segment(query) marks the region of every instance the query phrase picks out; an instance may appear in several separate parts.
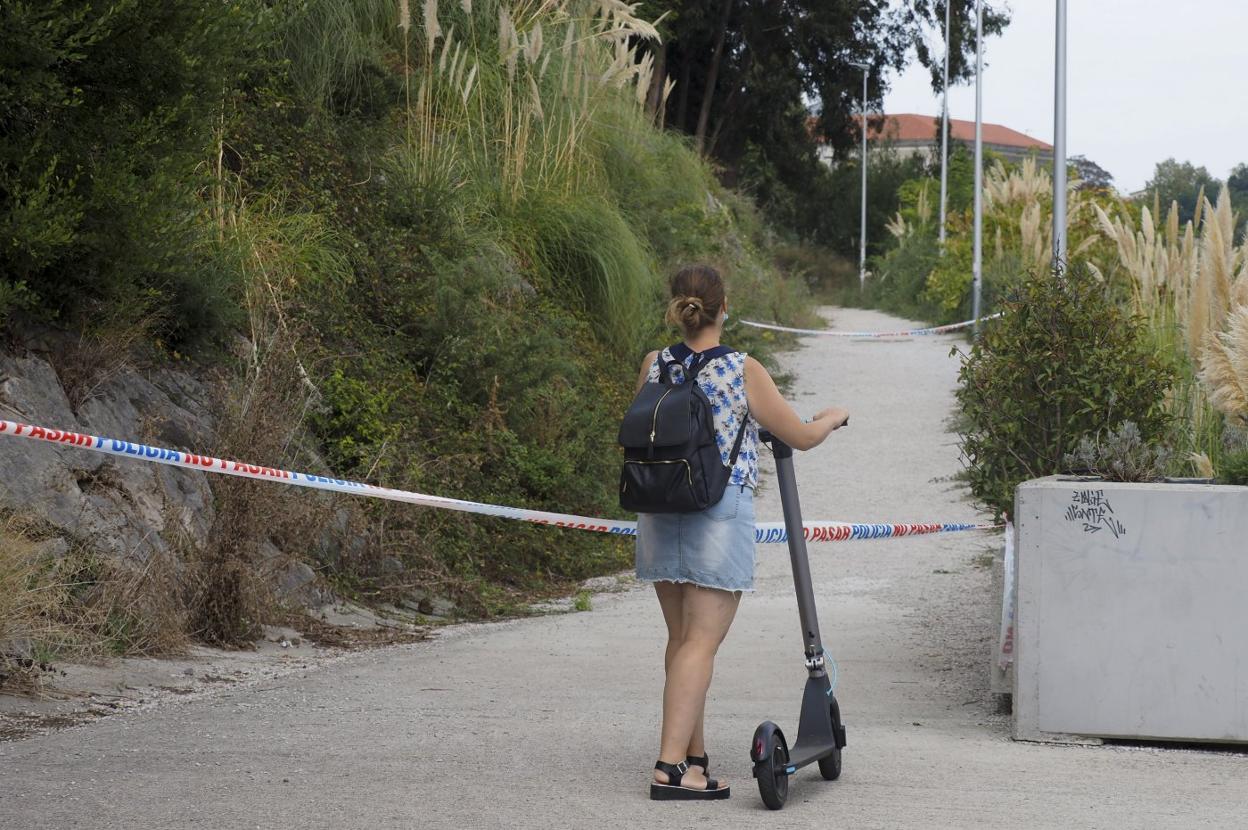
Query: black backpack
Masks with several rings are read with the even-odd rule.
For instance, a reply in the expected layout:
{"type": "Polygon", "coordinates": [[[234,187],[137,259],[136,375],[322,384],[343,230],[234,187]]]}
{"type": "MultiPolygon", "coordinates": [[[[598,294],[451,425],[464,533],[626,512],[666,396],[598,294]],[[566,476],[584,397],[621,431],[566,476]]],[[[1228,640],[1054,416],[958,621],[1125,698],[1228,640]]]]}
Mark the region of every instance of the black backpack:
{"type": "Polygon", "coordinates": [[[727,467],[723,464],[716,440],[711,402],[696,380],[697,374],[710,360],[735,352],[721,345],[699,354],[682,383],[675,383],[671,375],[673,367],[685,368],[678,361],[660,361],[660,383],[644,383],[624,417],[618,436],[625,455],[620,482],[620,504],[623,509],[641,513],[693,512],[706,509],[722,499],[739,452],[748,420],[744,419],[735,441],[727,467]]]}

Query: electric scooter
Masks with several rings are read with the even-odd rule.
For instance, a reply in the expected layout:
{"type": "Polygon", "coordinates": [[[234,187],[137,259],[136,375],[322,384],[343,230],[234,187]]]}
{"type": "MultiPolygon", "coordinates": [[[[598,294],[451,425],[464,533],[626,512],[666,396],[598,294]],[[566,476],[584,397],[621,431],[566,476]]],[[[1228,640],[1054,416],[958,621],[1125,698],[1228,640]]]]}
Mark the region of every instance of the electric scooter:
{"type": "Polygon", "coordinates": [[[842,750],[846,745],[846,733],[827,670],[820,634],[793,463],[793,449],[766,431],[759,434],[762,441],[771,445],[774,457],[805,649],[805,664],[808,674],[802,701],[796,743],[790,748],[781,729],[772,721],[765,721],[755,730],[751,750],[753,776],[757,779],[761,797],[768,808],[775,810],[783,808],[788,796],[789,776],[804,766],[816,761],[824,780],[837,780],[842,770],[842,750]]]}

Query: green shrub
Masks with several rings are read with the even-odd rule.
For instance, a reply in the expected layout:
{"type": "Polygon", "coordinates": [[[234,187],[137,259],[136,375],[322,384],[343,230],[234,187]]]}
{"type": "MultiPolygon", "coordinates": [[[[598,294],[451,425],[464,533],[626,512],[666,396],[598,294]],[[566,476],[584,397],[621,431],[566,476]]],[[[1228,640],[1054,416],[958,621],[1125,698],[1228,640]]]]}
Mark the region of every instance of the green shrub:
{"type": "Polygon", "coordinates": [[[939,243],[936,238],[926,233],[914,232],[900,240],[897,246],[875,261],[872,275],[867,280],[865,298],[866,304],[911,318],[930,319],[934,316],[932,307],[926,301],[925,292],[928,276],[940,261],[939,243]]]}
{"type": "Polygon", "coordinates": [[[1241,451],[1234,453],[1229,453],[1224,457],[1218,476],[1219,480],[1227,484],[1240,485],[1248,485],[1248,451],[1241,451]]]}
{"type": "Polygon", "coordinates": [[[1161,480],[1174,460],[1174,452],[1163,444],[1149,444],[1144,441],[1136,424],[1125,420],[1118,429],[1108,431],[1102,435],[1082,437],[1075,451],[1066,455],[1062,461],[1066,472],[1082,475],[1096,475],[1108,481],[1125,482],[1146,482],[1161,480]]]}
{"type": "Polygon", "coordinates": [[[1218,480],[1224,483],[1236,485],[1248,485],[1248,424],[1226,424],[1221,440],[1223,450],[1216,465],[1218,480]]]}
{"type": "Polygon", "coordinates": [[[1004,317],[985,326],[982,336],[963,357],[957,399],[962,409],[961,445],[972,495],[997,514],[1011,512],[1015,487],[1022,481],[1059,472],[1065,455],[1075,450],[1082,438],[1118,428],[1124,421],[1134,421],[1144,444],[1162,443],[1170,426],[1163,401],[1175,378],[1175,369],[1157,356],[1143,321],[1123,311],[1085,267],[1077,266],[1066,272],[1036,274],[1023,281],[1016,295],[1003,301],[1004,317]]]}
{"type": "Polygon", "coordinates": [[[10,291],[23,282],[34,295],[33,306],[47,316],[74,317],[103,305],[146,315],[153,307],[162,310],[160,333],[173,342],[193,338],[197,329],[222,322],[202,310],[227,306],[229,296],[220,291],[196,225],[209,150],[223,111],[223,94],[235,87],[262,38],[270,13],[256,0],[191,0],[175,3],[133,0],[105,4],[52,0],[38,3],[19,2],[0,5],[0,233],[0,280],[10,291]]]}

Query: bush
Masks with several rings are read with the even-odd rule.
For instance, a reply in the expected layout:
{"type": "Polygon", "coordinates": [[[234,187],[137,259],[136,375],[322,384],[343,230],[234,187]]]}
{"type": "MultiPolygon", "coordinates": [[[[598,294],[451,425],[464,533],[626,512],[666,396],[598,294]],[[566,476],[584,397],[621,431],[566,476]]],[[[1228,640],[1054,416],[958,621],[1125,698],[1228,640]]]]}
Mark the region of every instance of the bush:
{"type": "Polygon", "coordinates": [[[1123,482],[1148,482],[1162,479],[1173,461],[1174,453],[1169,447],[1158,444],[1149,444],[1144,441],[1137,426],[1131,421],[1124,421],[1119,429],[1110,431],[1102,436],[1084,436],[1075,451],[1066,455],[1063,462],[1067,472],[1083,475],[1096,475],[1108,481],[1123,482]]]}
{"type": "Polygon", "coordinates": [[[876,261],[873,273],[867,281],[866,304],[911,318],[932,319],[935,310],[926,302],[925,292],[928,276],[940,261],[939,243],[936,238],[925,233],[915,232],[902,239],[897,246],[876,261]]]}
{"type": "Polygon", "coordinates": [[[1006,316],[986,326],[982,336],[963,357],[957,396],[964,418],[960,441],[973,497],[999,515],[1012,510],[1014,489],[1022,481],[1059,472],[1065,455],[1075,450],[1084,436],[1094,436],[1131,420],[1137,425],[1142,443],[1162,443],[1170,424],[1163,401],[1176,376],[1175,369],[1156,355],[1144,321],[1121,310],[1084,266],[1035,275],[1023,282],[1017,295],[1002,302],[1006,316]]]}
{"type": "Polygon", "coordinates": [[[1235,485],[1248,485],[1248,425],[1227,424],[1222,435],[1222,451],[1217,467],[1218,480],[1223,483],[1235,485]]]}
{"type": "Polygon", "coordinates": [[[0,310],[17,300],[45,315],[71,319],[106,308],[132,310],[135,320],[161,310],[164,336],[173,341],[195,340],[206,327],[219,334],[226,322],[213,312],[229,304],[211,260],[202,255],[199,192],[207,183],[204,164],[223,114],[223,94],[234,88],[260,41],[260,32],[270,16],[258,2],[202,0],[174,3],[133,0],[104,4],[52,0],[42,3],[6,3],[0,6],[0,211],[0,310]]]}

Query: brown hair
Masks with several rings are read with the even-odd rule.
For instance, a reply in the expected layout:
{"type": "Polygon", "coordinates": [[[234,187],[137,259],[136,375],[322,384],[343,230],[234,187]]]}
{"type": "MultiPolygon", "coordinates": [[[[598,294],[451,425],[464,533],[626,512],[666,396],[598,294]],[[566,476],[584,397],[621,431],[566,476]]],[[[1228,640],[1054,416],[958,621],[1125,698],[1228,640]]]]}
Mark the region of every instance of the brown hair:
{"type": "Polygon", "coordinates": [[[716,323],[724,306],[725,290],[722,278],[715,269],[707,265],[700,264],[685,267],[675,274],[670,285],[672,298],[667,308],[666,317],[667,322],[682,329],[686,336],[690,337],[707,327],[716,323]]]}

